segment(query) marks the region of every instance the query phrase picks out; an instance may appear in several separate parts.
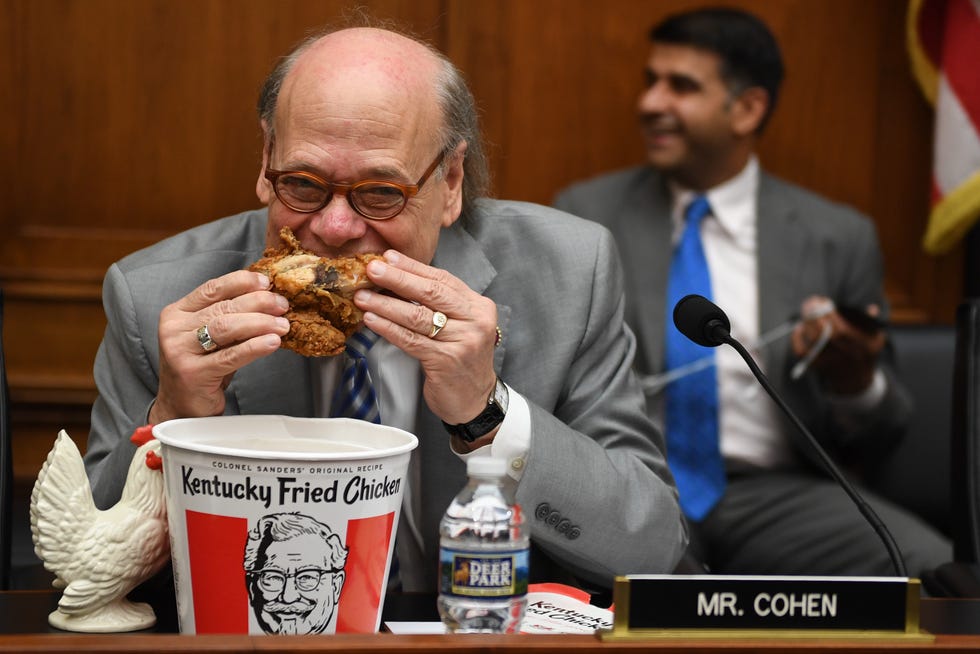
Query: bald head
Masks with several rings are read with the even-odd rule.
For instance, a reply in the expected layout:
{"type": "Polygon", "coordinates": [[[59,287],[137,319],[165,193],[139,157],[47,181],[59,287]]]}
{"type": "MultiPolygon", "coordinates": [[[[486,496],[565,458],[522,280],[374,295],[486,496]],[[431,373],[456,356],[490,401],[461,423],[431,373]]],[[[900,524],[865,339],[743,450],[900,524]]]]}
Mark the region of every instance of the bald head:
{"type": "Polygon", "coordinates": [[[350,28],[329,33],[312,41],[308,47],[301,51],[291,72],[295,76],[312,75],[326,82],[332,79],[342,79],[354,76],[377,74],[393,87],[401,89],[415,88],[423,84],[431,90],[441,66],[434,52],[422,43],[391,31],[374,28],[350,28]]]}
{"type": "Polygon", "coordinates": [[[273,128],[277,132],[299,122],[313,129],[329,129],[337,133],[358,131],[358,121],[372,121],[375,127],[386,123],[394,133],[383,136],[394,138],[422,134],[436,150],[444,145],[437,142],[437,133],[443,122],[436,92],[441,64],[426,46],[396,33],[372,28],[353,28],[330,33],[315,41],[297,57],[295,63],[283,80],[273,128]]]}
{"type": "Polygon", "coordinates": [[[443,54],[423,41],[395,31],[373,27],[352,27],[338,30],[332,29],[306,39],[281,60],[265,81],[259,98],[258,110],[267,146],[290,115],[315,121],[330,109],[343,109],[351,123],[335,122],[329,128],[337,130],[338,138],[349,133],[357,120],[368,120],[364,110],[374,108],[377,118],[403,125],[405,132],[422,129],[421,136],[450,154],[462,145],[465,152],[463,190],[463,220],[470,213],[475,199],[489,193],[489,168],[483,148],[475,102],[461,74],[443,54]]]}

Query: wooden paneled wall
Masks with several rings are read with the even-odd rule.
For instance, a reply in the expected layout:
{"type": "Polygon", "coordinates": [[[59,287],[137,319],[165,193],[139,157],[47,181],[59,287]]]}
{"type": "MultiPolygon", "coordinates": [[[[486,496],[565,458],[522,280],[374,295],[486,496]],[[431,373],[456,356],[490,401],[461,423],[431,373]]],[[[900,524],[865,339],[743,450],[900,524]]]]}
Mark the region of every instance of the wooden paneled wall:
{"type": "MultiPolygon", "coordinates": [[[[260,136],[253,108],[259,85],[277,57],[310,31],[337,19],[352,3],[329,0],[0,0],[0,84],[5,91],[0,108],[0,234],[0,281],[8,302],[4,337],[14,409],[15,460],[19,477],[31,480],[60,427],[84,444],[94,389],[90,369],[104,326],[99,289],[106,266],[125,254],[194,224],[256,206],[254,188],[260,153],[260,136]]],[[[905,48],[905,3],[897,0],[744,0],[730,3],[757,12],[772,26],[784,49],[788,73],[779,108],[763,140],[760,159],[771,171],[870,213],[877,222],[885,252],[887,289],[896,321],[949,323],[961,294],[962,251],[934,259],[923,254],[919,245],[926,220],[932,113],[911,79],[905,48]]],[[[365,0],[360,3],[374,16],[394,19],[439,46],[463,69],[481,106],[498,196],[548,203],[558,189],[577,179],[643,161],[633,106],[641,86],[649,26],[667,13],[699,4],[688,0],[365,0]]]]}

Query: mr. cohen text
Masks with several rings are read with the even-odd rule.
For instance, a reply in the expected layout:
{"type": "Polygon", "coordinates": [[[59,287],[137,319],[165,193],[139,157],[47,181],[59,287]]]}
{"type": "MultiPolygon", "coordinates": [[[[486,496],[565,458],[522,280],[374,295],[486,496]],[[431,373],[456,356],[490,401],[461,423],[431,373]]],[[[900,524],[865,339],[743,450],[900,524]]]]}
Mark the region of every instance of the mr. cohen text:
{"type": "Polygon", "coordinates": [[[809,617],[816,618],[835,617],[837,613],[837,602],[838,598],[836,593],[758,593],[750,601],[743,603],[735,592],[717,592],[713,593],[698,593],[697,602],[697,616],[741,616],[745,614],[746,606],[759,617],[809,617]]]}

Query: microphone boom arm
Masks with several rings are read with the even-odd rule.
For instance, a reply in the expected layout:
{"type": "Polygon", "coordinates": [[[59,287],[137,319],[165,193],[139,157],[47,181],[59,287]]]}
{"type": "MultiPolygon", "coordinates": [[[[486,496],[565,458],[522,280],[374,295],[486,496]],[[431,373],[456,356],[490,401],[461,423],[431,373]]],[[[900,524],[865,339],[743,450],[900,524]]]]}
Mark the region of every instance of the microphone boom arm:
{"type": "Polygon", "coordinates": [[[758,366],[748,351],[735,339],[730,334],[720,322],[716,325],[709,325],[712,335],[720,341],[732,346],[744,360],[762,386],[783,412],[806,437],[813,450],[817,453],[827,470],[850,497],[884,543],[896,572],[899,577],[908,577],[903,558],[897,545],[887,528],[871,507],[850,484],[815,438],[772,387],[768,379],[758,366]]]}

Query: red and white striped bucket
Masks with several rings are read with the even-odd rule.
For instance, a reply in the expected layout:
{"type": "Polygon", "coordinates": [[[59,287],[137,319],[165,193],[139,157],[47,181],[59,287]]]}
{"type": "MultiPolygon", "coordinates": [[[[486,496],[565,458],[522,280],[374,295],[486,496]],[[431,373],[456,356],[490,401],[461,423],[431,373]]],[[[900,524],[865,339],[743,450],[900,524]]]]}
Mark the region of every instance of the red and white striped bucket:
{"type": "Polygon", "coordinates": [[[416,436],[398,429],[350,419],[293,418],[282,416],[224,416],[173,420],[154,426],[153,435],[161,441],[174,573],[181,633],[300,633],[370,633],[378,631],[409,459],[418,442],[416,436]]]}

